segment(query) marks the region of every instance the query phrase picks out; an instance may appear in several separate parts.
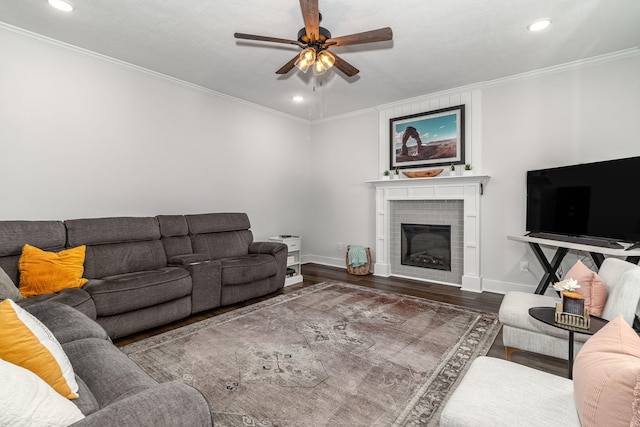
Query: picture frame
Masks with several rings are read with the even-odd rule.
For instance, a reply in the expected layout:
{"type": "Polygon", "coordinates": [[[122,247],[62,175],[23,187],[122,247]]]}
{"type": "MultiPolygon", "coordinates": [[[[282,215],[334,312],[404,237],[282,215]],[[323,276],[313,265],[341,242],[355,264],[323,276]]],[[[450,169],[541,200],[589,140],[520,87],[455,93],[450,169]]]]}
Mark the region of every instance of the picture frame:
{"type": "Polygon", "coordinates": [[[390,119],[390,169],[417,168],[417,167],[436,166],[465,163],[465,104],[431,111],[394,118],[390,119]]]}

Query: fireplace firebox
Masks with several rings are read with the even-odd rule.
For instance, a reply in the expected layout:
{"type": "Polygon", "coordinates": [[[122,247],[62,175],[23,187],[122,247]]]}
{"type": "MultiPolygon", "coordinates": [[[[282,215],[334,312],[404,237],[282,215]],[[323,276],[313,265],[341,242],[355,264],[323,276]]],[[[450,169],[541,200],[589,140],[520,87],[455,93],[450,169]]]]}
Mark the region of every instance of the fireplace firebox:
{"type": "Polygon", "coordinates": [[[451,271],[451,225],[417,224],[409,224],[401,223],[401,264],[406,265],[447,271],[451,271]]]}

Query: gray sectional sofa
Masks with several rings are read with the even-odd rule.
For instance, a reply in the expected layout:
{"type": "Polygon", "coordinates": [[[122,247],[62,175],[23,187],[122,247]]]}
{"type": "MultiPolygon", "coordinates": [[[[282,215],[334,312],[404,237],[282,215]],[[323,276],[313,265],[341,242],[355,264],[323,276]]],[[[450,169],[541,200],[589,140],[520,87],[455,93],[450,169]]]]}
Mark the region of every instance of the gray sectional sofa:
{"type": "Polygon", "coordinates": [[[209,213],[190,215],[163,215],[155,217],[123,217],[76,219],[61,221],[0,221],[0,266],[17,285],[19,281],[18,261],[25,243],[44,250],[55,251],[86,244],[84,277],[90,281],[80,289],[67,289],[55,294],[35,296],[19,302],[23,307],[46,301],[60,302],[75,308],[100,324],[113,339],[169,323],[199,312],[269,294],[284,286],[287,252],[286,244],[271,242],[254,242],[248,217],[245,213],[209,213]]]}
{"type": "Polygon", "coordinates": [[[270,242],[254,242],[248,217],[243,213],[212,213],[193,215],[166,215],[154,217],[123,217],[80,219],[61,221],[0,221],[0,266],[17,286],[20,278],[18,264],[25,243],[51,252],[81,245],[86,245],[83,277],[90,280],[81,288],[66,289],[56,293],[31,297],[17,302],[46,325],[61,344],[73,367],[79,387],[79,399],[72,400],[86,417],[73,426],[213,426],[213,416],[207,400],[197,389],[177,381],[159,384],[113,345],[111,340],[187,317],[191,314],[269,294],[284,286],[287,252],[287,245],[270,242]]]}
{"type": "Polygon", "coordinates": [[[196,389],[179,381],[175,381],[159,384],[113,345],[103,328],[80,312],[64,304],[50,301],[29,305],[26,309],[43,323],[57,339],[71,362],[79,388],[78,393],[79,397],[73,401],[86,418],[74,423],[73,427],[104,426],[135,427],[147,426],[156,427],[190,426],[195,427],[213,427],[212,411],[206,398],[196,389]]]}

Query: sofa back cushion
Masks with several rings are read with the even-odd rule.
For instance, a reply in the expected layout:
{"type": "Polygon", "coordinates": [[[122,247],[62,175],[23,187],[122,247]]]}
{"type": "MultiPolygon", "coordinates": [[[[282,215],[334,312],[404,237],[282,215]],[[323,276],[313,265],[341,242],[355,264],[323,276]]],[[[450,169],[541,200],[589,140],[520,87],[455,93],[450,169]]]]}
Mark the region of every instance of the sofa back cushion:
{"type": "Polygon", "coordinates": [[[158,222],[155,218],[147,217],[117,217],[113,218],[78,219],[65,221],[68,238],[68,244],[72,246],[86,245],[85,266],[85,272],[84,277],[92,279],[139,271],[155,270],[167,266],[167,259],[160,238],[161,237],[158,222]]]}
{"type": "Polygon", "coordinates": [[[253,240],[252,232],[249,230],[250,224],[247,214],[243,213],[209,213],[211,214],[187,215],[185,216],[188,226],[194,253],[202,253],[208,255],[209,259],[219,259],[247,255],[249,245],[253,240]]]}
{"type": "Polygon", "coordinates": [[[186,219],[183,215],[160,215],[156,217],[159,224],[161,234],[161,238],[165,251],[168,260],[176,256],[193,254],[188,225],[186,219]]]}
{"type": "Polygon", "coordinates": [[[29,244],[45,250],[58,251],[65,248],[66,236],[65,228],[63,222],[59,221],[0,221],[0,266],[16,286],[19,282],[19,275],[18,262],[24,245],[29,244]]]}

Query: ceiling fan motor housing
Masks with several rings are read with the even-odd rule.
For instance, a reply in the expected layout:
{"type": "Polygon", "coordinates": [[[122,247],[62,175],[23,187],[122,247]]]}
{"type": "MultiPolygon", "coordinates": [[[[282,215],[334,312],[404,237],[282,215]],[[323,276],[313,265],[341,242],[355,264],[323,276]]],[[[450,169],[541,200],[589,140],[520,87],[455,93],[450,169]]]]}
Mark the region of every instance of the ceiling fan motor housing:
{"type": "Polygon", "coordinates": [[[323,44],[327,40],[331,38],[331,33],[327,29],[323,27],[319,27],[319,36],[315,42],[311,43],[310,39],[307,37],[305,28],[300,29],[298,33],[298,41],[307,45],[312,46],[316,44],[323,44]]]}

